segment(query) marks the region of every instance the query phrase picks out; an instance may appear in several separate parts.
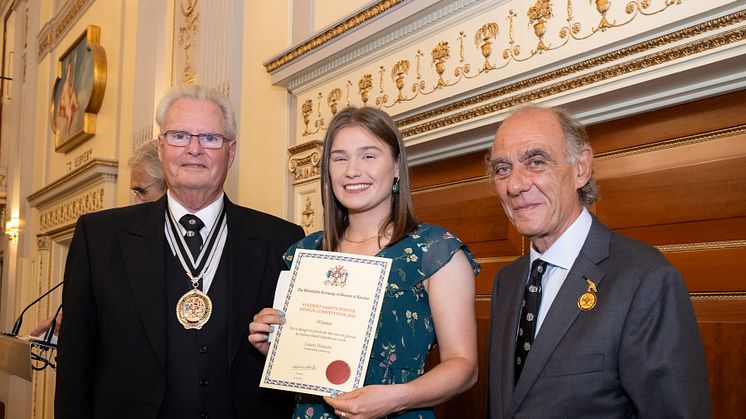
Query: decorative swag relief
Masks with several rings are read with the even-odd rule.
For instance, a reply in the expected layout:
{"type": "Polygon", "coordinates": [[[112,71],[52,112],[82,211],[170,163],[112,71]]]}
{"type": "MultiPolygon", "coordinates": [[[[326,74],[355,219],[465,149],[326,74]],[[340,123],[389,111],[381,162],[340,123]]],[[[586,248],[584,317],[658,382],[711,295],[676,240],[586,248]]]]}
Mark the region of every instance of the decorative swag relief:
{"type": "MultiPolygon", "coordinates": [[[[446,90],[467,80],[476,79],[514,64],[537,60],[545,53],[563,48],[582,48],[578,44],[608,31],[634,24],[638,20],[674,9],[682,4],[682,0],[641,0],[623,1],[601,0],[554,2],[547,0],[538,0],[522,11],[510,7],[504,15],[498,15],[502,9],[493,10],[480,16],[481,22],[470,21],[450,39],[440,39],[429,51],[425,48],[417,48],[413,56],[398,58],[390,57],[376,66],[376,72],[366,72],[357,79],[338,80],[337,85],[315,93],[307,93],[305,99],[300,100],[301,136],[310,136],[325,130],[329,118],[341,107],[353,105],[374,106],[386,109],[393,108],[423,96],[446,90]]],[[[451,93],[461,93],[465,85],[451,93]]],[[[398,109],[391,109],[389,113],[396,114],[398,109]]],[[[514,2],[507,7],[524,3],[514,2]]]]}
{"type": "Polygon", "coordinates": [[[41,212],[40,217],[40,231],[45,232],[57,228],[62,227],[75,222],[79,216],[104,209],[104,188],[100,187],[75,196],[50,209],[41,212]]]}
{"type": "Polygon", "coordinates": [[[195,82],[198,76],[199,64],[201,49],[201,44],[199,36],[200,28],[200,9],[201,5],[198,0],[176,0],[174,11],[174,39],[173,56],[174,64],[172,77],[174,84],[183,83],[187,84],[195,82]]]}
{"type": "Polygon", "coordinates": [[[293,175],[293,184],[295,185],[320,178],[320,167],[322,147],[323,142],[320,140],[312,140],[292,147],[288,150],[291,156],[288,165],[288,169],[293,175]]]}

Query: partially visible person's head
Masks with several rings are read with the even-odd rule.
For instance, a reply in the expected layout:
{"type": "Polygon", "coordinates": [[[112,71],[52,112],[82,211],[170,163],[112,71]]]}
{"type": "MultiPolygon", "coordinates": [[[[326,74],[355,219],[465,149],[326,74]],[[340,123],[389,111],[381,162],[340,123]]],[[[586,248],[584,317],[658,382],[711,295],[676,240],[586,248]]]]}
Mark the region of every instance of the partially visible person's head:
{"type": "Polygon", "coordinates": [[[144,143],[136,149],[128,162],[130,169],[130,189],[134,192],[136,202],[140,203],[156,201],[166,193],[166,185],[158,154],[156,140],[151,140],[144,143]]]}
{"type": "Polygon", "coordinates": [[[236,123],[233,108],[227,97],[215,90],[197,85],[182,85],[173,88],[166,94],[157,107],[156,120],[160,128],[158,151],[167,184],[172,196],[189,210],[196,211],[208,205],[216,199],[222,191],[228,171],[235,157],[236,145],[236,123]]]}
{"type": "Polygon", "coordinates": [[[584,128],[574,117],[562,110],[531,105],[517,109],[504,120],[497,131],[490,155],[489,174],[499,196],[505,213],[520,233],[529,237],[540,252],[545,251],[574,221],[585,206],[592,205],[598,198],[597,187],[592,175],[592,150],[584,128]]]}
{"type": "Polygon", "coordinates": [[[418,225],[413,213],[405,151],[400,132],[389,115],[378,109],[367,107],[360,108],[348,107],[335,115],[326,132],[321,165],[322,177],[321,182],[325,237],[324,246],[325,250],[335,250],[349,223],[350,213],[371,212],[382,215],[380,234],[384,233],[388,226],[392,225],[391,242],[397,241],[412,231],[418,225]]]}

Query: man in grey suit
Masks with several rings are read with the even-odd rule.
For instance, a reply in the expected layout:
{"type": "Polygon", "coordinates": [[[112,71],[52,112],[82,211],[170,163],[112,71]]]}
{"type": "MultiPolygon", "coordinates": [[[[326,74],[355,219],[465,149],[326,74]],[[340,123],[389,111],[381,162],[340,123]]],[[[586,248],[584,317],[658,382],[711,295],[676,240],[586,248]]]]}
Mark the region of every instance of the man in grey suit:
{"type": "Polygon", "coordinates": [[[711,406],[703,348],[686,286],[675,268],[654,248],[610,231],[584,207],[594,204],[598,196],[592,173],[592,151],[583,125],[562,110],[529,106],[516,110],[499,127],[490,153],[490,174],[505,212],[518,231],[531,239],[530,252],[499,271],[493,287],[489,347],[488,386],[488,414],[491,419],[572,417],[577,418],[709,418],[711,406]]]}

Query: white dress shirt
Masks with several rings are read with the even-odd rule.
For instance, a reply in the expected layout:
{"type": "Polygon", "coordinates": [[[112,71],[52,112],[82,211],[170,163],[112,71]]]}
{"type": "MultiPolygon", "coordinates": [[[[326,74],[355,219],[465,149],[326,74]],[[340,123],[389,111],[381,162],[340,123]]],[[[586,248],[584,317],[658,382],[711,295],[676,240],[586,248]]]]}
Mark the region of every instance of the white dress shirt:
{"type": "MultiPolygon", "coordinates": [[[[587,238],[593,220],[587,209],[583,208],[582,212],[568,229],[541,255],[532,245],[530,251],[530,263],[539,258],[549,263],[542,279],[542,296],[537,318],[535,337],[538,332],[552,304],[587,238]]],[[[529,281],[527,275],[525,283],[529,281]]]]}
{"type": "MultiPolygon", "coordinates": [[[[186,229],[178,222],[183,215],[192,214],[198,217],[205,224],[200,231],[200,233],[205,244],[209,233],[215,224],[222,208],[224,193],[221,193],[219,197],[206,207],[194,213],[190,212],[179,203],[171,194],[170,189],[167,193],[168,207],[176,221],[176,224],[182,236],[186,233],[186,229]]],[[[220,261],[227,236],[227,230],[218,236],[215,244],[216,248],[214,257],[207,269],[202,279],[202,292],[207,293],[211,284],[220,261]]],[[[173,255],[176,255],[176,246],[171,240],[169,233],[169,225],[168,214],[165,214],[165,222],[164,231],[173,255]]]]}

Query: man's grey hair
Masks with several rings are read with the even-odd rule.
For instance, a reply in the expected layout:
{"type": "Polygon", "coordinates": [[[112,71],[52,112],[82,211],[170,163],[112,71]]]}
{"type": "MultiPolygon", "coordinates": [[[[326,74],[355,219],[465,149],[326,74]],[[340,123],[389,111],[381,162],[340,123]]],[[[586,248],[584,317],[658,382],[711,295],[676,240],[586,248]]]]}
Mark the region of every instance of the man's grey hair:
{"type": "MultiPolygon", "coordinates": [[[[534,104],[528,104],[519,107],[509,113],[503,123],[514,116],[521,113],[532,110],[539,110],[551,112],[558,118],[566,141],[567,161],[570,164],[576,164],[582,150],[586,146],[590,146],[590,141],[584,126],[571,114],[567,110],[557,107],[545,107],[534,104]]],[[[578,190],[579,201],[585,206],[590,206],[599,200],[599,189],[595,177],[595,173],[592,171],[588,182],[578,190]]],[[[490,180],[494,175],[491,165],[488,166],[490,180]]]]}
{"type": "Polygon", "coordinates": [[[155,180],[155,184],[161,191],[166,190],[166,184],[161,163],[158,156],[157,145],[156,140],[149,140],[138,147],[128,161],[128,165],[130,168],[141,165],[147,174],[155,180]]]}
{"type": "Polygon", "coordinates": [[[166,93],[159,103],[156,110],[156,121],[160,128],[163,129],[167,113],[173,104],[180,99],[207,100],[212,102],[217,105],[223,116],[223,120],[225,131],[224,135],[226,139],[231,140],[237,139],[237,128],[234,109],[229,99],[222,93],[214,89],[195,84],[181,84],[173,87],[166,93]]]}

